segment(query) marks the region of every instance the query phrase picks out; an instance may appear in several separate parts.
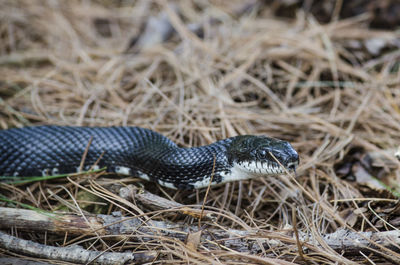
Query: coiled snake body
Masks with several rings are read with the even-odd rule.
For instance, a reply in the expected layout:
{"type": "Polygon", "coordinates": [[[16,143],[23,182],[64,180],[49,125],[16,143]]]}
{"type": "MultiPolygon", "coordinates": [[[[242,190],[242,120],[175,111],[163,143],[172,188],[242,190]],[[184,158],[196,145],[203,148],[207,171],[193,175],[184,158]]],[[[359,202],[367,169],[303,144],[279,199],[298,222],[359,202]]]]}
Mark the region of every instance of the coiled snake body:
{"type": "Polygon", "coordinates": [[[83,154],[92,139],[82,169],[89,169],[97,162],[96,167],[106,167],[108,172],[135,176],[158,183],[163,186],[178,189],[189,189],[207,187],[212,177],[212,185],[236,180],[247,179],[263,175],[281,174],[285,171],[282,166],[293,171],[299,163],[298,155],[288,142],[262,136],[255,136],[245,135],[225,139],[206,146],[187,148],[180,148],[168,138],[151,130],[137,127],[80,127],[58,126],[37,126],[4,130],[0,130],[0,176],[29,176],[52,175],[67,173],[74,173],[79,170],[83,154]]]}

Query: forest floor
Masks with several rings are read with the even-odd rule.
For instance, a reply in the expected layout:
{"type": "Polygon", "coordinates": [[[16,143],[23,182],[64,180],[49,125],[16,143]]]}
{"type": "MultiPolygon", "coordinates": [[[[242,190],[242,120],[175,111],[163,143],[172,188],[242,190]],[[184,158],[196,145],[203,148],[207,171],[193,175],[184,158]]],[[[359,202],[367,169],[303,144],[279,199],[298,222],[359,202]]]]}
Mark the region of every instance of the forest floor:
{"type": "MultiPolygon", "coordinates": [[[[194,191],[171,190],[136,178],[120,179],[101,171],[58,179],[17,185],[0,184],[2,216],[12,207],[16,221],[29,205],[28,217],[22,225],[1,223],[0,258],[66,264],[79,262],[63,257],[30,254],[6,243],[7,235],[40,248],[53,247],[58,254],[71,245],[80,246],[94,255],[80,261],[84,263],[97,262],[107,264],[98,257],[107,254],[135,255],[135,263],[214,264],[312,264],[400,263],[400,178],[399,161],[395,155],[400,149],[400,33],[389,12],[400,8],[389,0],[380,6],[374,1],[360,8],[346,6],[346,1],[322,1],[325,5],[311,7],[314,13],[297,6],[285,1],[131,1],[78,1],[6,0],[0,2],[0,129],[47,124],[89,126],[139,126],[158,131],[184,147],[204,145],[228,137],[245,134],[265,135],[289,141],[300,155],[300,165],[296,173],[232,183],[194,191]],[[81,218],[82,231],[73,227],[48,229],[56,221],[50,218],[44,226],[28,226],[35,213],[47,216],[51,212],[63,212],[58,218],[81,218]],[[380,23],[383,18],[389,20],[383,30],[380,23]],[[119,227],[130,220],[130,229],[119,227]],[[377,11],[389,13],[379,18],[377,11]],[[197,219],[200,210],[207,214],[197,219]],[[350,7],[359,11],[349,14],[350,7]]],[[[117,256],[111,263],[126,263],[133,258],[117,256]]]]}

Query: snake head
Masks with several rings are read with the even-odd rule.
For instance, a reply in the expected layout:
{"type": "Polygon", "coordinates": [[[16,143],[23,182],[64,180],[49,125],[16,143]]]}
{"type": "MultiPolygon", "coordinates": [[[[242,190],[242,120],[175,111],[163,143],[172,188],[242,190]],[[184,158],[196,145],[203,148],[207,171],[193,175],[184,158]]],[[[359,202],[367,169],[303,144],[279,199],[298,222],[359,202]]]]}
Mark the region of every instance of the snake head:
{"type": "Polygon", "coordinates": [[[235,137],[230,146],[227,150],[229,163],[230,163],[237,167],[242,171],[249,173],[268,175],[280,174],[285,172],[285,170],[295,170],[299,163],[299,156],[289,142],[264,136],[243,135],[235,137]]]}

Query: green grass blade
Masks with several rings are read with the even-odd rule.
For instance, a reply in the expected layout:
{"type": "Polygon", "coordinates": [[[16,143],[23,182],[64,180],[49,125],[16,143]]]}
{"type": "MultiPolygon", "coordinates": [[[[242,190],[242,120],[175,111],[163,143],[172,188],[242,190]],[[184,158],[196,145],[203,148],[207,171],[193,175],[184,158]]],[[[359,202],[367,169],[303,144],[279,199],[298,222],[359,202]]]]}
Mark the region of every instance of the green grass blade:
{"type": "Polygon", "coordinates": [[[32,210],[36,212],[47,216],[51,218],[54,218],[60,220],[62,219],[56,217],[57,213],[54,213],[43,210],[27,204],[11,200],[6,197],[2,195],[0,195],[0,201],[3,201],[11,204],[18,205],[26,209],[32,210]]]}

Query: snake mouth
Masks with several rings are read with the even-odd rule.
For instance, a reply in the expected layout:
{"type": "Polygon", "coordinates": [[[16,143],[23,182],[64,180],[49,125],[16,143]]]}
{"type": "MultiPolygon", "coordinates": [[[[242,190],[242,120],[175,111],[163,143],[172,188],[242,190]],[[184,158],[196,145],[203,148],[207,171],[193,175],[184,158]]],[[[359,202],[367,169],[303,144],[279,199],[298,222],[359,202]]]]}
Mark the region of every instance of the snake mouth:
{"type": "Polygon", "coordinates": [[[249,172],[259,175],[272,175],[285,173],[287,169],[288,170],[291,171],[295,170],[298,164],[297,162],[292,162],[287,165],[286,164],[286,169],[282,167],[282,166],[275,162],[270,162],[250,161],[242,161],[235,163],[242,171],[249,172]]]}
{"type": "Polygon", "coordinates": [[[299,164],[299,162],[297,161],[295,162],[289,162],[286,167],[289,171],[293,171],[296,172],[296,169],[299,164]]]}

